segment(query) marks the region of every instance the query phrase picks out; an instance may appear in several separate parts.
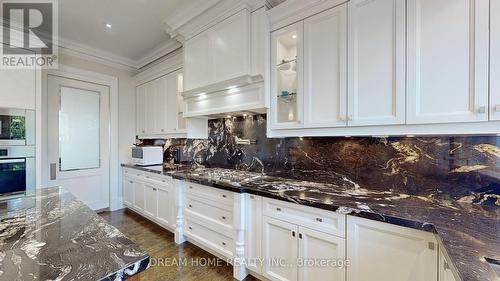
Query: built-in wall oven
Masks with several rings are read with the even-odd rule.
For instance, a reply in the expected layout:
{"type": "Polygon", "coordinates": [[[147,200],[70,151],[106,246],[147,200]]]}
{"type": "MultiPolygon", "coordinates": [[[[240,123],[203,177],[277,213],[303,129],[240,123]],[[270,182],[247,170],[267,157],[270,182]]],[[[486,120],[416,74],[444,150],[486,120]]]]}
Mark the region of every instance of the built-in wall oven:
{"type": "Polygon", "coordinates": [[[30,192],[35,190],[35,118],[35,111],[20,109],[12,109],[0,108],[0,195],[30,192]]]}

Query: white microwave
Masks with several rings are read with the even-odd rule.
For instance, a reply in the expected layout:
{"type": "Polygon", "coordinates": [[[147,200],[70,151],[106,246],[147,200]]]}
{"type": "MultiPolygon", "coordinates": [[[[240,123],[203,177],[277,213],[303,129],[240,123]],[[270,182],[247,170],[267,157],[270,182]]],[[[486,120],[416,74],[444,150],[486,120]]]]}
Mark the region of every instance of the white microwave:
{"type": "Polygon", "coordinates": [[[131,147],[132,155],[132,164],[142,166],[154,165],[158,165],[163,163],[163,146],[144,146],[140,147],[131,147]]]}

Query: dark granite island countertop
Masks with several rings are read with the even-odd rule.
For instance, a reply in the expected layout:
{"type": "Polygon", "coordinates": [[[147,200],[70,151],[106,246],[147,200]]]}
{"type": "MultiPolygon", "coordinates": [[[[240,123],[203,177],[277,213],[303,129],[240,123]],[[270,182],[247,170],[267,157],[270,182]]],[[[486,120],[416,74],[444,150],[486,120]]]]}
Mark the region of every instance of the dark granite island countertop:
{"type": "Polygon", "coordinates": [[[21,198],[0,201],[0,280],[121,280],[145,270],[149,265],[149,256],[117,229],[109,224],[64,188],[54,187],[38,190],[34,193],[21,198]]]}
{"type": "Polygon", "coordinates": [[[166,175],[181,180],[185,180],[235,192],[248,193],[346,214],[389,223],[435,233],[437,238],[449,255],[463,281],[500,281],[500,277],[495,272],[485,258],[500,263],[500,227],[499,206],[487,206],[438,198],[432,194],[419,196],[405,194],[389,190],[383,190],[362,186],[343,177],[339,177],[336,181],[329,183],[320,183],[268,176],[261,176],[257,173],[214,168],[198,169],[192,169],[188,166],[167,165],[163,166],[139,167],[122,163],[122,166],[148,172],[166,175]],[[241,181],[235,180],[222,181],[218,178],[207,176],[211,172],[221,174],[227,174],[244,175],[248,180],[241,181]]]}

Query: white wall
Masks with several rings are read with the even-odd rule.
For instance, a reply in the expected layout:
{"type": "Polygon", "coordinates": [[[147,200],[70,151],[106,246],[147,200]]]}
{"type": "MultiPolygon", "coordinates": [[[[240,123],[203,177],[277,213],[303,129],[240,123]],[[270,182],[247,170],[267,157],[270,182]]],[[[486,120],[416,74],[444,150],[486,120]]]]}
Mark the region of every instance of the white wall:
{"type": "MultiPolygon", "coordinates": [[[[60,53],[59,60],[59,65],[63,65],[69,67],[85,71],[88,71],[118,78],[118,163],[111,163],[112,170],[114,165],[130,161],[130,147],[135,141],[135,83],[132,77],[135,73],[131,71],[118,68],[91,61],[67,54],[60,53]]],[[[111,191],[110,195],[111,203],[111,210],[122,208],[122,183],[120,171],[110,172],[110,177],[116,177],[110,179],[110,183],[116,183],[117,186],[110,186],[111,191]]],[[[42,151],[42,186],[46,185],[48,177],[47,146],[44,140],[42,151]]],[[[111,109],[116,101],[111,100],[111,109]]],[[[46,86],[46,80],[41,83],[46,86]]],[[[45,124],[42,129],[46,130],[45,124]]],[[[111,160],[116,162],[116,158],[111,160]]],[[[43,75],[44,79],[48,76],[43,75]]]]}

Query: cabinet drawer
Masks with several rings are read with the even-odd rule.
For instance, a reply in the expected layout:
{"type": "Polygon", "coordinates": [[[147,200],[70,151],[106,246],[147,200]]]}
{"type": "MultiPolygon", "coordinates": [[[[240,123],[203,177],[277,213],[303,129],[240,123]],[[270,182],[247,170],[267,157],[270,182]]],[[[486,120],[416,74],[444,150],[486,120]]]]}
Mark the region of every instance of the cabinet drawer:
{"type": "Polygon", "coordinates": [[[230,208],[227,210],[232,210],[233,202],[233,194],[232,192],[212,187],[189,182],[185,182],[185,192],[188,194],[192,194],[196,196],[209,199],[219,204],[223,204],[230,208]]]}
{"type": "Polygon", "coordinates": [[[168,184],[172,183],[172,178],[168,176],[160,175],[152,173],[145,173],[144,175],[146,180],[153,184],[166,185],[170,185],[168,184]]]}
{"type": "Polygon", "coordinates": [[[215,231],[205,226],[201,222],[194,218],[186,214],[185,221],[185,235],[190,238],[201,244],[219,253],[224,256],[229,258],[233,256],[233,252],[235,247],[233,239],[215,231]]]}
{"type": "Polygon", "coordinates": [[[144,172],[139,170],[133,169],[123,169],[123,172],[125,176],[133,177],[138,178],[143,178],[144,176],[144,172]]]}
{"type": "Polygon", "coordinates": [[[264,198],[263,203],[263,214],[275,218],[286,221],[292,221],[299,225],[308,227],[312,229],[321,231],[341,237],[345,237],[345,221],[346,219],[345,215],[339,214],[333,212],[300,205],[281,201],[267,198],[264,198]]]}
{"type": "Polygon", "coordinates": [[[186,194],[185,207],[186,213],[195,215],[200,218],[205,219],[211,221],[215,224],[220,224],[220,226],[215,225],[217,228],[222,227],[227,229],[231,234],[233,221],[232,209],[231,211],[224,208],[220,208],[220,204],[200,197],[195,196],[191,194],[186,194]]]}

